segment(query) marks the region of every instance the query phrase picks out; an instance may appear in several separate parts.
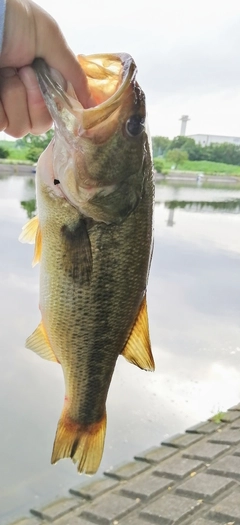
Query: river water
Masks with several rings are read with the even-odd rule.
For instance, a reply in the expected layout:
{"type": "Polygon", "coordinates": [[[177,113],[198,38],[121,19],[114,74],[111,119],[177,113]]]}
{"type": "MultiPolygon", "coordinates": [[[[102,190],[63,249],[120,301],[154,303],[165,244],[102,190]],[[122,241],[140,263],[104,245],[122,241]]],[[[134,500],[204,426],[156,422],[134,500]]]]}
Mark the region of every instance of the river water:
{"type": "MultiPolygon", "coordinates": [[[[157,185],[155,215],[155,245],[148,289],[148,303],[151,337],[156,366],[156,373],[145,373],[119,357],[107,401],[108,424],[104,456],[97,478],[108,468],[132,459],[134,455],[189,427],[239,402],[240,396],[240,222],[239,205],[240,193],[237,188],[205,188],[193,183],[190,187],[157,185]]],[[[59,496],[66,495],[69,488],[89,481],[89,477],[78,475],[75,467],[70,460],[60,461],[55,467],[49,464],[57,422],[61,411],[64,389],[61,368],[56,364],[45,361],[24,347],[24,341],[39,323],[38,296],[38,267],[31,268],[33,246],[18,243],[19,232],[34,208],[35,190],[33,176],[24,175],[0,177],[0,373],[0,521],[2,525],[27,514],[30,507],[46,504],[59,496]]]]}

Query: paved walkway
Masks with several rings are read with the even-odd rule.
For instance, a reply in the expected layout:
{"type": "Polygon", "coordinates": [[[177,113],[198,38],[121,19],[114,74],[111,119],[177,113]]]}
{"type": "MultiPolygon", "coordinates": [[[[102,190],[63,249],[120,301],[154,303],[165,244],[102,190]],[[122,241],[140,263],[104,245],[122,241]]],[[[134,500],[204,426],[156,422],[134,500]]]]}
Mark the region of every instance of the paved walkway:
{"type": "Polygon", "coordinates": [[[61,499],[43,508],[32,508],[30,512],[32,516],[18,521],[13,525],[46,525],[50,523],[54,525],[146,525],[154,524],[165,525],[215,525],[219,524],[232,525],[240,525],[240,403],[221,415],[221,420],[203,422],[189,429],[184,433],[162,443],[160,447],[154,447],[135,456],[134,461],[105,472],[103,479],[88,484],[84,486],[74,487],[69,490],[69,498],[61,499]]]}

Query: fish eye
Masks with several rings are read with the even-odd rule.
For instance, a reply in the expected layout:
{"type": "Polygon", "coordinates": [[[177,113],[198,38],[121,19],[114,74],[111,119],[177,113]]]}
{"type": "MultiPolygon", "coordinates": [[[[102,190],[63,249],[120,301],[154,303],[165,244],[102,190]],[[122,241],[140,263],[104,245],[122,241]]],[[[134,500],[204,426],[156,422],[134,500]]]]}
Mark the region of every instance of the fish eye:
{"type": "Polygon", "coordinates": [[[145,118],[140,115],[133,115],[127,120],[126,125],[126,130],[129,136],[134,137],[135,137],[141,134],[144,129],[145,119],[145,118]]]}

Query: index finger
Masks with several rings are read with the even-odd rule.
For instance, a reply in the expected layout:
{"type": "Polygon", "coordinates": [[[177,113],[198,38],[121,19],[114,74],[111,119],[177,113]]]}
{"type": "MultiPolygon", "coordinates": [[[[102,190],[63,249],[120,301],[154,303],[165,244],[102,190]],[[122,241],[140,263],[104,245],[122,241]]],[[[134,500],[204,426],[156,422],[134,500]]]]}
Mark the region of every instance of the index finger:
{"type": "Polygon", "coordinates": [[[46,20],[44,11],[39,8],[37,28],[36,51],[36,56],[44,58],[48,65],[59,71],[65,79],[71,82],[78,98],[84,108],[92,107],[93,103],[86,76],[77,59],[68,46],[56,22],[49,15],[48,20],[49,28],[46,28],[46,20]]]}

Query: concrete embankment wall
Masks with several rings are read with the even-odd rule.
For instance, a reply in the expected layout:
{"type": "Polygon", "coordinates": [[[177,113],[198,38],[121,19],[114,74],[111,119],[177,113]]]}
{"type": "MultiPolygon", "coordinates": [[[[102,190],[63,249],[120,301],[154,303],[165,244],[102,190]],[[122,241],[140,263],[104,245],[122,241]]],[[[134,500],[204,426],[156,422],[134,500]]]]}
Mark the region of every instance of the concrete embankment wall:
{"type": "Polygon", "coordinates": [[[163,175],[155,172],[155,177],[156,181],[166,181],[177,182],[181,181],[186,182],[195,182],[206,183],[210,182],[221,183],[239,183],[240,187],[240,177],[231,175],[222,175],[218,174],[214,175],[209,175],[207,174],[203,176],[199,175],[199,173],[191,172],[180,172],[173,171],[175,172],[169,172],[168,175],[163,175]]]}
{"type": "Polygon", "coordinates": [[[35,172],[35,166],[26,164],[1,164],[0,162],[0,174],[3,173],[11,174],[26,173],[24,174],[28,173],[30,174],[35,172]]]}

